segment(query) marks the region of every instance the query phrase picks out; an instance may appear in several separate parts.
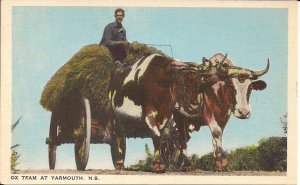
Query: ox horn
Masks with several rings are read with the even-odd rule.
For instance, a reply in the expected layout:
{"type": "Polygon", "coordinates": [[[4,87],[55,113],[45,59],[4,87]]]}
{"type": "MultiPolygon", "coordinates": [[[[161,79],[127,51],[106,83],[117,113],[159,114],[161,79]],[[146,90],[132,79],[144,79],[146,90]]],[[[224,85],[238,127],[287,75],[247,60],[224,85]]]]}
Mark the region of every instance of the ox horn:
{"type": "Polygon", "coordinates": [[[270,63],[269,59],[268,57],[268,62],[267,67],[263,70],[259,71],[255,71],[253,74],[253,76],[257,78],[267,73],[269,69],[270,63]]]}
{"type": "Polygon", "coordinates": [[[227,52],[226,54],[221,62],[221,64],[225,61],[227,57],[227,52]]]}
{"type": "Polygon", "coordinates": [[[205,63],[208,63],[208,67],[211,68],[212,66],[212,62],[204,57],[202,59],[202,64],[205,65],[207,64],[205,63]]]}
{"type": "Polygon", "coordinates": [[[224,67],[222,67],[223,62],[226,60],[227,56],[227,54],[226,54],[223,59],[219,64],[219,68],[221,72],[226,74],[227,73],[227,69],[224,67]]]}
{"type": "Polygon", "coordinates": [[[204,57],[202,57],[202,63],[204,66],[206,62],[206,58],[204,57]]]}

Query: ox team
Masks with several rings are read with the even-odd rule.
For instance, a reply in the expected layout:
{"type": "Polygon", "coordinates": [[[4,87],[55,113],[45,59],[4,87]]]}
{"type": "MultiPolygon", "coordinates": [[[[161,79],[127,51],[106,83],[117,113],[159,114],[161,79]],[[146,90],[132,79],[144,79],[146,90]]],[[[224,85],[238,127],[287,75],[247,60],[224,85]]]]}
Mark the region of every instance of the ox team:
{"type": "MultiPolygon", "coordinates": [[[[112,76],[109,91],[109,96],[114,114],[114,128],[111,147],[115,148],[116,154],[112,156],[115,168],[119,170],[125,169],[124,165],[126,146],[126,137],[152,137],[154,146],[154,160],[152,168],[153,172],[164,172],[166,167],[161,159],[161,136],[164,129],[174,114],[175,123],[172,125],[179,134],[179,145],[173,153],[173,161],[175,164],[176,160],[174,153],[180,152],[182,154],[184,161],[180,166],[182,170],[190,170],[191,163],[187,159],[187,143],[190,137],[188,132],[198,131],[201,126],[208,126],[212,132],[214,147],[214,166],[216,170],[221,170],[227,167],[228,161],[222,147],[222,135],[231,114],[241,119],[246,119],[250,117],[250,110],[249,101],[251,90],[263,90],[266,86],[266,82],[256,79],[269,71],[269,60],[266,68],[261,71],[254,71],[244,68],[236,67],[231,60],[221,53],[217,53],[209,59],[203,59],[203,64],[199,65],[181,62],[172,60],[157,54],[153,54],[149,56],[145,56],[131,66],[115,72],[112,76]]],[[[125,15],[124,9],[118,9],[114,12],[116,21],[106,26],[100,43],[108,47],[118,67],[129,66],[123,61],[126,57],[126,47],[128,43],[125,30],[121,23],[125,15]]]]}

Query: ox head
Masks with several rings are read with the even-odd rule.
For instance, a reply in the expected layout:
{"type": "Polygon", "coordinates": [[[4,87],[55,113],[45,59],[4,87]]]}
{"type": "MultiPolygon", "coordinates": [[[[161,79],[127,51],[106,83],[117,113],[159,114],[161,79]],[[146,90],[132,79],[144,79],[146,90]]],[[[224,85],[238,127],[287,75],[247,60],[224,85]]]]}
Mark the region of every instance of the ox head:
{"type": "Polygon", "coordinates": [[[257,80],[259,77],[267,73],[269,69],[270,65],[269,58],[266,68],[260,71],[253,71],[249,69],[237,67],[233,65],[229,59],[227,59],[227,53],[223,58],[221,62],[218,63],[218,74],[219,78],[225,82],[225,88],[229,88],[231,100],[232,107],[231,108],[233,113],[237,118],[246,119],[250,117],[250,111],[251,113],[249,102],[250,95],[252,90],[262,90],[266,88],[267,84],[261,80],[257,80]]]}

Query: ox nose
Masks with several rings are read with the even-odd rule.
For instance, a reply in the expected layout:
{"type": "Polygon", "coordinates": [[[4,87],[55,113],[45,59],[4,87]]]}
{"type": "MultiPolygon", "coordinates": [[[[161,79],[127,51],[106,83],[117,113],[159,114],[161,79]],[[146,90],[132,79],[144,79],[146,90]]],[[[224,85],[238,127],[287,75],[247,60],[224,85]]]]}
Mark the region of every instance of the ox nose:
{"type": "Polygon", "coordinates": [[[250,114],[250,111],[249,110],[245,108],[240,108],[242,109],[238,109],[239,114],[243,117],[241,118],[249,118],[250,114]]]}

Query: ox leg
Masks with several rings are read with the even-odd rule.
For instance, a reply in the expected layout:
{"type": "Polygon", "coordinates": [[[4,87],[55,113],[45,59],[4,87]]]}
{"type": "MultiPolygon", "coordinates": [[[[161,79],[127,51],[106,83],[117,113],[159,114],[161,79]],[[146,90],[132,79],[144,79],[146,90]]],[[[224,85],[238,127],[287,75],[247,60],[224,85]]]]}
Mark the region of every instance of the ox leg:
{"type": "Polygon", "coordinates": [[[180,164],[181,164],[180,159],[181,151],[179,147],[173,145],[174,151],[173,149],[172,153],[169,154],[171,155],[170,168],[172,170],[176,170],[178,169],[180,164]]]}
{"type": "Polygon", "coordinates": [[[171,117],[166,125],[161,132],[162,133],[161,140],[161,155],[164,163],[169,170],[177,170],[182,163],[180,159],[180,140],[177,126],[176,125],[173,118],[171,117]]]}
{"type": "Polygon", "coordinates": [[[154,152],[154,156],[152,168],[152,171],[156,173],[164,173],[166,171],[166,167],[163,163],[163,160],[162,160],[160,151],[161,147],[161,141],[160,137],[155,137],[153,138],[154,152]]]}
{"type": "Polygon", "coordinates": [[[228,164],[229,163],[226,155],[223,150],[222,145],[222,138],[223,130],[218,124],[215,120],[208,125],[211,131],[213,137],[214,155],[214,162],[213,160],[214,167],[216,171],[223,171],[228,164]]]}
{"type": "Polygon", "coordinates": [[[152,171],[156,173],[163,173],[166,171],[166,167],[163,162],[161,155],[161,134],[160,130],[164,128],[165,125],[169,119],[159,117],[158,112],[156,109],[151,106],[147,106],[146,108],[145,106],[143,112],[145,112],[145,121],[152,132],[153,136],[154,152],[154,158],[153,162],[152,171]]]}
{"type": "Polygon", "coordinates": [[[116,134],[114,134],[113,138],[112,136],[111,149],[111,153],[114,166],[116,170],[125,170],[124,164],[126,149],[126,137],[124,136],[119,136],[116,134]]]}
{"type": "Polygon", "coordinates": [[[181,170],[184,171],[192,171],[192,165],[188,157],[187,148],[187,143],[189,139],[190,136],[189,135],[187,125],[185,122],[181,122],[183,123],[179,123],[178,126],[180,134],[180,144],[182,159],[181,170]]]}
{"type": "Polygon", "coordinates": [[[184,150],[183,148],[181,152],[182,154],[183,162],[181,168],[181,170],[185,172],[189,172],[193,170],[192,165],[188,157],[187,151],[186,147],[184,150]]]}

